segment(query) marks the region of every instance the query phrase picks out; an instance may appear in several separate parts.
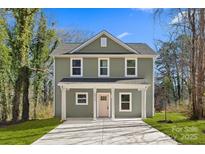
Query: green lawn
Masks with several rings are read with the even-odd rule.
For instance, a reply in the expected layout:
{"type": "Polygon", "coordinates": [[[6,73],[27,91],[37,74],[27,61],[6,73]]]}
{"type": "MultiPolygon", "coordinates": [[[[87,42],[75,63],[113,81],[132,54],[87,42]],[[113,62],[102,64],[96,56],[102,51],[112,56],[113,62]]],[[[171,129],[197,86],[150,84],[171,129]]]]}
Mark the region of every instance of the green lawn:
{"type": "Polygon", "coordinates": [[[182,144],[205,144],[205,120],[198,120],[196,121],[192,120],[188,120],[183,114],[177,113],[168,113],[168,120],[172,120],[174,122],[172,123],[161,123],[157,122],[160,120],[164,120],[164,113],[156,113],[154,117],[145,119],[144,121],[152,126],[157,129],[173,138],[177,141],[182,144]]]}
{"type": "Polygon", "coordinates": [[[1,127],[0,128],[0,144],[7,144],[11,145],[18,144],[30,144],[32,143],[42,136],[47,133],[58,125],[60,124],[60,120],[56,118],[50,118],[52,119],[34,120],[33,120],[25,122],[18,124],[1,127]]]}

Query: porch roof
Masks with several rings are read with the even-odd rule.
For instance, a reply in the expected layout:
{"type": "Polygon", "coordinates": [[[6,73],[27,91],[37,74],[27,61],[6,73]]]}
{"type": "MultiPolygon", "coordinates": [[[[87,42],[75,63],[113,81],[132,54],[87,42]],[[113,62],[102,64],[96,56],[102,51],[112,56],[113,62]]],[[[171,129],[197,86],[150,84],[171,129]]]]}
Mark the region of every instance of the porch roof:
{"type": "Polygon", "coordinates": [[[100,88],[128,88],[135,89],[142,88],[146,88],[150,86],[150,84],[148,84],[144,78],[108,78],[76,78],[72,77],[70,78],[63,78],[58,84],[58,86],[64,86],[72,88],[72,87],[79,88],[89,88],[93,87],[100,88]]]}
{"type": "Polygon", "coordinates": [[[129,83],[127,84],[131,83],[129,84],[137,83],[141,83],[145,84],[146,82],[144,78],[135,78],[137,77],[133,78],[76,78],[72,77],[70,78],[63,78],[60,82],[60,83],[64,82],[62,83],[73,83],[80,82],[87,83],[85,82],[90,83],[106,83],[104,82],[111,83],[129,83]]]}

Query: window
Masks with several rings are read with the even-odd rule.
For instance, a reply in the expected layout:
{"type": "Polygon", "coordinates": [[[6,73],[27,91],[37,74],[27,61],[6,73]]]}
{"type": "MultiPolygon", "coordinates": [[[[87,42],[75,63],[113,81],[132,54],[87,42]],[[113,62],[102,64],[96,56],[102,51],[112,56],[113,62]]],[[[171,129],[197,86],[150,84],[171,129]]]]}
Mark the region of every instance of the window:
{"type": "Polygon", "coordinates": [[[70,68],[71,72],[71,76],[75,76],[76,77],[80,76],[81,78],[82,74],[82,59],[80,58],[77,59],[76,57],[75,59],[71,59],[71,65],[70,63],[71,66],[71,70],[70,68]]]}
{"type": "Polygon", "coordinates": [[[107,47],[107,38],[106,37],[102,37],[101,40],[101,47],[107,47]]]}
{"type": "Polygon", "coordinates": [[[88,105],[88,93],[76,93],[76,105],[88,105]]]}
{"type": "Polygon", "coordinates": [[[100,99],[102,101],[107,101],[107,96],[101,96],[100,99]]]}
{"type": "Polygon", "coordinates": [[[128,77],[137,76],[137,59],[125,59],[125,76],[128,77]]]}
{"type": "Polygon", "coordinates": [[[107,58],[99,58],[98,61],[98,76],[101,77],[109,77],[109,59],[107,58]]]}
{"type": "Polygon", "coordinates": [[[119,96],[119,111],[122,112],[131,112],[132,110],[132,97],[131,99],[132,95],[131,93],[120,93],[119,96]]]}

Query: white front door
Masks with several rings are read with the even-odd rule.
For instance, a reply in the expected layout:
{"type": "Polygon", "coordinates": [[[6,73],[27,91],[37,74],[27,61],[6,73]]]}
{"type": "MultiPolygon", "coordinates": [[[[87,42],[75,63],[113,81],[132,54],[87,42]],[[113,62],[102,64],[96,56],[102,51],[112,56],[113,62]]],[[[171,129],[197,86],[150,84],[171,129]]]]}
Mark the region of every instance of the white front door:
{"type": "Polygon", "coordinates": [[[98,93],[97,96],[98,104],[97,102],[98,106],[97,104],[98,108],[97,106],[98,110],[98,117],[110,117],[110,94],[108,93],[98,93]]]}

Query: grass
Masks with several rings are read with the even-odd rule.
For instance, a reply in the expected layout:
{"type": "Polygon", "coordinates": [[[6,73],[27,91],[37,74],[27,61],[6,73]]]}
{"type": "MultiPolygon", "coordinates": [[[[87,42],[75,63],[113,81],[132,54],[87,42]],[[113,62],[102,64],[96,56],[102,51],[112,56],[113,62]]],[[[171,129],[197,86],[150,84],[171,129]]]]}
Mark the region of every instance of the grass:
{"type": "Polygon", "coordinates": [[[182,144],[205,144],[205,120],[189,120],[186,116],[181,113],[168,113],[168,120],[172,120],[174,122],[172,123],[161,123],[157,121],[164,120],[164,113],[156,113],[154,117],[145,119],[144,121],[155,128],[162,132],[163,132],[171,137],[177,141],[182,144]]]}
{"type": "Polygon", "coordinates": [[[9,145],[25,145],[33,143],[35,141],[42,136],[47,133],[58,125],[60,124],[60,120],[56,118],[49,118],[51,119],[33,120],[17,124],[0,127],[0,144],[9,145]]]}

